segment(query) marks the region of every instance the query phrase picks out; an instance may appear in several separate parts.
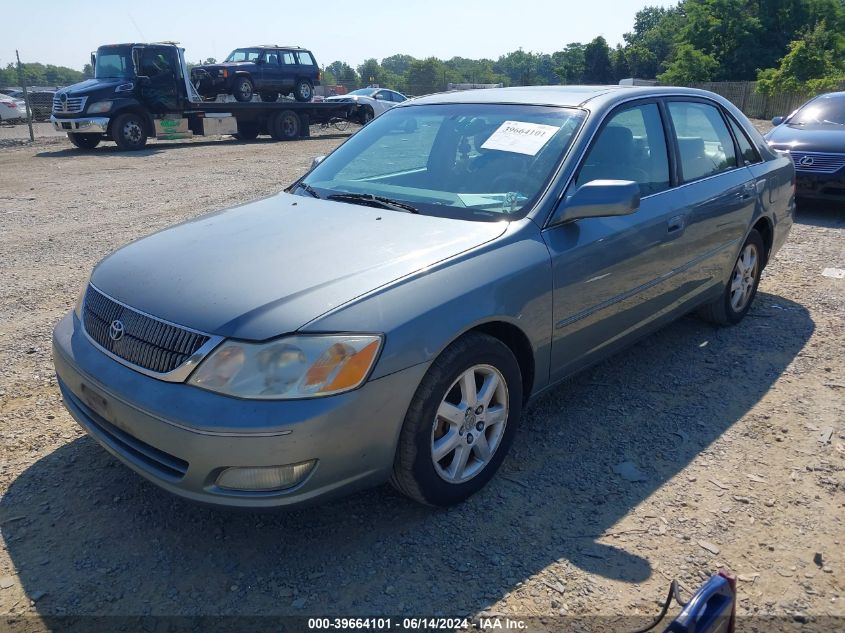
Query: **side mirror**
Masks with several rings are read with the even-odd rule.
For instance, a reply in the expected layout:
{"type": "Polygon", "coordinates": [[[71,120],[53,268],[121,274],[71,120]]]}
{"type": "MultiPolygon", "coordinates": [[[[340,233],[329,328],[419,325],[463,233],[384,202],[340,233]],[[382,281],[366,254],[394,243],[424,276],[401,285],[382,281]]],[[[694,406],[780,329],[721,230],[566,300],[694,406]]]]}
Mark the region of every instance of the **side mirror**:
{"type": "Polygon", "coordinates": [[[621,180],[594,180],[584,184],[576,190],[574,194],[560,204],[553,217],[551,224],[558,224],[582,218],[615,216],[628,215],[637,211],[640,205],[640,188],[636,182],[621,180]]]}
{"type": "Polygon", "coordinates": [[[326,157],[325,155],[321,155],[313,158],[311,164],[310,169],[312,170],[323,161],[326,157]]]}
{"type": "Polygon", "coordinates": [[[773,126],[777,126],[781,125],[784,121],[786,117],[780,116],[775,116],[771,121],[771,122],[773,126]]]}

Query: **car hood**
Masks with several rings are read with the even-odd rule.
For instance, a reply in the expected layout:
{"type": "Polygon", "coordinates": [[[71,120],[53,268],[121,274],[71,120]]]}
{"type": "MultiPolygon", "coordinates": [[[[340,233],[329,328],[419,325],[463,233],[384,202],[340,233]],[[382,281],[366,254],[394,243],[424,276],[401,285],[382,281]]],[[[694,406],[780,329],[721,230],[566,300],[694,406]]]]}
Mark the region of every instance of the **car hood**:
{"type": "Polygon", "coordinates": [[[100,290],[127,305],[168,321],[212,334],[260,341],[296,330],[325,313],[368,292],[499,237],[506,229],[507,222],[474,222],[398,212],[286,194],[279,195],[193,220],[131,243],[104,259],[93,271],[91,281],[100,290]]]}
{"type": "Polygon", "coordinates": [[[845,126],[824,125],[810,126],[792,126],[788,124],[783,124],[773,129],[767,134],[766,139],[772,147],[782,150],[793,150],[840,153],[845,152],[845,126]]]}
{"type": "Polygon", "coordinates": [[[225,68],[229,68],[238,67],[246,64],[250,64],[254,63],[247,60],[240,60],[242,61],[225,62],[221,62],[213,64],[199,65],[192,67],[192,72],[196,70],[215,70],[225,68]]]}
{"type": "Polygon", "coordinates": [[[60,98],[63,93],[75,97],[84,96],[111,89],[111,90],[120,85],[133,82],[133,79],[121,78],[111,78],[107,79],[88,79],[82,82],[77,83],[56,92],[55,96],[60,98]]]}

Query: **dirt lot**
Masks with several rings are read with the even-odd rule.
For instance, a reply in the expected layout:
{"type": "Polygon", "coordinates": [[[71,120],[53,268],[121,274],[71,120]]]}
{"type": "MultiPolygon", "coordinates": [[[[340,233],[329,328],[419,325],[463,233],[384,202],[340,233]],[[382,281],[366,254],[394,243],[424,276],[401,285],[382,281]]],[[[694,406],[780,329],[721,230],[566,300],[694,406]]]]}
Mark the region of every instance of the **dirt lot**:
{"type": "MultiPolygon", "coordinates": [[[[328,136],[292,143],[216,141],[154,144],[141,154],[122,154],[109,145],[81,156],[62,138],[0,149],[0,459],[0,617],[0,630],[37,630],[45,616],[134,615],[476,615],[490,612],[530,618],[531,629],[565,630],[580,615],[588,629],[632,630],[638,624],[621,615],[656,615],[671,578],[678,578],[685,595],[721,566],[739,573],[740,616],[777,616],[777,620],[744,619],[741,630],[845,629],[845,283],[822,275],[824,267],[845,268],[845,211],[827,208],[801,211],[788,244],[766,271],[753,311],[739,327],[718,330],[689,316],[549,393],[530,406],[510,457],[489,487],[462,506],[443,512],[417,506],[385,487],[319,507],[279,514],[233,514],[191,505],[158,490],[116,462],[81,431],[61,405],[51,363],[50,330],[72,304],[93,263],[123,243],[179,221],[277,191],[306,169],[312,157],[335,147],[340,137],[328,136]],[[642,474],[642,481],[627,481],[613,469],[631,461],[642,474]]],[[[95,620],[63,620],[91,631],[95,620]]]]}

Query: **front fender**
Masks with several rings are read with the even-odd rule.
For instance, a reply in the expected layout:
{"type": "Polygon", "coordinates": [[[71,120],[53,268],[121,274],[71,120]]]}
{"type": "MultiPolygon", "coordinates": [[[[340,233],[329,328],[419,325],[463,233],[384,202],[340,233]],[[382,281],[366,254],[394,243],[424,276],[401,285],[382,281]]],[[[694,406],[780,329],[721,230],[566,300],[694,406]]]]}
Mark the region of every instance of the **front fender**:
{"type": "Polygon", "coordinates": [[[536,225],[527,219],[512,224],[502,237],[490,243],[383,287],[355,300],[307,324],[301,331],[315,332],[360,331],[385,333],[385,347],[371,378],[379,378],[417,364],[431,362],[451,343],[467,331],[485,323],[504,322],[516,327],[524,333],[532,348],[535,368],[534,392],[548,384],[552,320],[552,277],[549,253],[536,225]]]}

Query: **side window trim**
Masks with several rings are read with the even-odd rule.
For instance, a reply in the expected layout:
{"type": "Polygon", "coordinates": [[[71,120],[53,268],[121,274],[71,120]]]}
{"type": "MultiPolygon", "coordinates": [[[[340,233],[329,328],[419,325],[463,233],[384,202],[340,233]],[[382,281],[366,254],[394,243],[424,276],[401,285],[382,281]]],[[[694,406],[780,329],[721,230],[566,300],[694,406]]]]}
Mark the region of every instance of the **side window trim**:
{"type": "Polygon", "coordinates": [[[669,161],[670,177],[670,189],[674,189],[683,183],[680,161],[680,152],[677,139],[677,134],[671,117],[668,111],[666,100],[662,98],[657,101],[663,126],[665,139],[669,161]]]}
{"type": "Polygon", "coordinates": [[[738,160],[742,160],[743,166],[747,166],[763,162],[762,156],[756,146],[747,135],[742,125],[732,116],[727,112],[723,110],[723,115],[727,120],[729,130],[734,139],[736,145],[738,160]],[[754,153],[755,157],[755,161],[751,162],[745,160],[739,140],[736,135],[738,130],[738,134],[742,134],[748,145],[754,153]]]}
{"type": "Polygon", "coordinates": [[[734,146],[735,165],[719,172],[713,173],[688,181],[683,180],[683,167],[680,160],[680,151],[677,139],[677,133],[674,134],[673,139],[678,152],[679,164],[679,186],[683,186],[699,182],[725,174],[738,169],[745,168],[745,164],[740,164],[739,160],[737,144],[734,138],[728,122],[724,120],[724,114],[722,114],[722,108],[719,103],[697,95],[671,95],[664,98],[666,105],[667,111],[670,121],[673,120],[668,110],[668,106],[670,102],[690,103],[697,103],[710,106],[716,109],[722,119],[734,146]]]}

